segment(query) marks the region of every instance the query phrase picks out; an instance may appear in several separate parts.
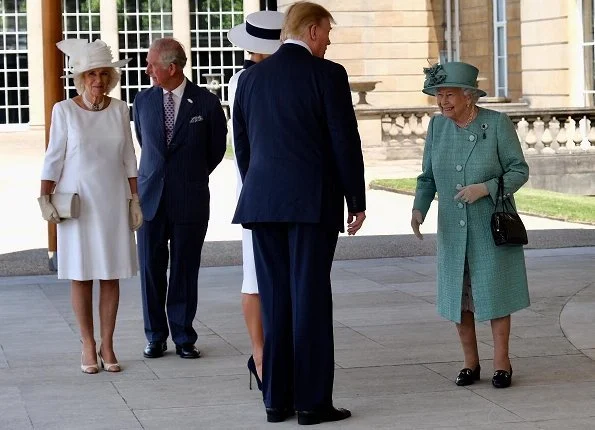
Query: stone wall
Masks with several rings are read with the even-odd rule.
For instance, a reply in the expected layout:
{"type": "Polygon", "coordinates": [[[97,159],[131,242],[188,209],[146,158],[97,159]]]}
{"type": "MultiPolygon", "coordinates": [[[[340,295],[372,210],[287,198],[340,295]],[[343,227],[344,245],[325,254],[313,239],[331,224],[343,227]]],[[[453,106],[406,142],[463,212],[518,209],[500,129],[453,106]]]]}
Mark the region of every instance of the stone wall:
{"type": "Polygon", "coordinates": [[[592,170],[595,165],[595,153],[591,154],[580,154],[556,155],[555,157],[544,155],[525,157],[530,169],[530,178],[526,185],[530,188],[542,189],[564,193],[595,196],[595,172],[592,170]]]}
{"type": "Polygon", "coordinates": [[[572,25],[570,2],[557,0],[522,0],[521,7],[522,72],[523,95],[530,103],[531,107],[572,106],[571,97],[573,81],[571,66],[573,60],[572,25]]]}
{"type": "MultiPolygon", "coordinates": [[[[480,72],[479,79],[479,86],[487,92],[489,96],[495,96],[494,49],[493,4],[492,0],[465,0],[460,2],[461,6],[460,16],[461,51],[460,56],[461,60],[472,64],[479,68],[480,72]]],[[[521,61],[520,16],[520,0],[510,0],[506,1],[507,37],[508,81],[508,98],[514,102],[522,96],[521,61]]]]}
{"type": "MultiPolygon", "coordinates": [[[[440,44],[443,39],[442,30],[443,0],[318,0],[317,2],[329,10],[336,21],[331,36],[332,43],[327,52],[327,58],[340,63],[345,66],[351,79],[363,78],[367,80],[381,81],[367,97],[369,103],[375,106],[398,106],[424,105],[431,103],[431,99],[421,93],[420,89],[423,83],[423,67],[427,67],[429,61],[436,62],[439,56],[440,44]]],[[[279,11],[284,11],[294,0],[278,0],[279,11]]]]}

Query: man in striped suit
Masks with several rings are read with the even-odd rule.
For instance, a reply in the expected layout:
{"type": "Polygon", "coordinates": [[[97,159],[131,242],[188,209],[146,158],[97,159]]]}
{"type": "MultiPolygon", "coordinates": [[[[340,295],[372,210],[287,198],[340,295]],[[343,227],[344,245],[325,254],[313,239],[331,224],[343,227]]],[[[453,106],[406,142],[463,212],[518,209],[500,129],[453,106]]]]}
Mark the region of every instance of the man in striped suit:
{"type": "Polygon", "coordinates": [[[201,252],[209,220],[209,175],[221,161],[226,149],[226,120],[219,100],[216,96],[192,83],[183,74],[186,58],[183,48],[175,39],[165,38],[154,41],[148,53],[146,73],[152,78],[153,87],[139,93],[135,98],[133,112],[137,139],[142,149],[138,181],[139,192],[145,224],[138,232],[138,247],[141,276],[144,322],[148,343],[144,351],[144,358],[162,357],[167,348],[166,340],[170,332],[178,355],[183,358],[198,358],[201,354],[196,347],[197,333],[191,325],[196,314],[198,293],[197,281],[201,252]],[[167,277],[168,260],[170,264],[169,283],[167,277]]]}

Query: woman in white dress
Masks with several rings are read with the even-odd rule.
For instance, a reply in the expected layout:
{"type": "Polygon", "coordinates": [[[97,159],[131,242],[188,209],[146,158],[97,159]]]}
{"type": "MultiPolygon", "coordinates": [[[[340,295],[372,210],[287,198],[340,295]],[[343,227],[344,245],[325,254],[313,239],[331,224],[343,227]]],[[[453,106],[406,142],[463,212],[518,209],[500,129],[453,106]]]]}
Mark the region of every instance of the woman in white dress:
{"type": "Polygon", "coordinates": [[[137,273],[137,260],[134,233],[142,224],[142,215],[137,193],[137,167],[130,126],[129,111],[126,103],[106,96],[119,82],[120,73],[116,68],[125,65],[129,59],[113,62],[110,48],[99,39],[91,43],[80,39],[68,39],[57,43],[58,48],[70,57],[69,63],[72,73],[65,76],[73,78],[79,96],[55,104],[53,108],[49,142],[44,161],[39,202],[43,218],[50,222],[57,223],[58,279],[71,279],[71,296],[73,309],[80,327],[82,341],[81,372],[93,374],[99,371],[98,356],[103,369],[109,372],[121,371],[113,349],[113,337],[119,300],[119,279],[131,277],[137,273]],[[50,200],[51,192],[78,193],[80,198],[80,214],[78,218],[61,220],[50,200]],[[94,335],[92,300],[92,284],[96,278],[100,284],[99,308],[101,344],[97,349],[94,335]]]}
{"type": "MultiPolygon", "coordinates": [[[[230,109],[232,114],[238,80],[243,71],[273,54],[280,46],[280,34],[285,14],[275,11],[259,11],[247,16],[245,22],[232,28],[228,34],[228,39],[235,45],[249,52],[251,58],[245,61],[243,68],[231,77],[228,88],[230,109]]],[[[252,354],[249,359],[247,365],[250,372],[256,378],[257,386],[261,390],[262,363],[264,340],[257,279],[255,265],[251,230],[243,229],[242,236],[243,265],[242,300],[242,307],[246,324],[252,345],[252,354]]],[[[242,186],[242,180],[236,163],[237,181],[237,196],[239,197],[242,186]]]]}

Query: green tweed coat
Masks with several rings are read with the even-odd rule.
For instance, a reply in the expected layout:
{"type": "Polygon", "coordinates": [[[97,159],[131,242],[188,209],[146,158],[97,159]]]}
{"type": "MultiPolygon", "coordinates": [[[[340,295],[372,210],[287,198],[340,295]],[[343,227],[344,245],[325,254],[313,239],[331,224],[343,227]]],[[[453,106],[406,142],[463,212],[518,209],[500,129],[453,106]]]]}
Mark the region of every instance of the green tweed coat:
{"type": "Polygon", "coordinates": [[[528,180],[529,171],[513,123],[507,115],[492,110],[480,108],[477,117],[466,129],[460,128],[451,120],[440,115],[433,117],[430,122],[425,146],[421,174],[417,180],[416,194],[413,208],[420,210],[424,218],[437,192],[438,198],[437,255],[437,310],[440,315],[454,322],[460,322],[464,263],[467,257],[475,309],[475,319],[480,321],[502,317],[529,306],[529,296],[523,248],[519,246],[495,246],[490,229],[490,223],[498,188],[498,177],[503,174],[505,198],[510,198],[514,206],[513,194],[528,180]],[[489,189],[489,195],[469,204],[453,200],[459,187],[484,182],[489,189]]]}

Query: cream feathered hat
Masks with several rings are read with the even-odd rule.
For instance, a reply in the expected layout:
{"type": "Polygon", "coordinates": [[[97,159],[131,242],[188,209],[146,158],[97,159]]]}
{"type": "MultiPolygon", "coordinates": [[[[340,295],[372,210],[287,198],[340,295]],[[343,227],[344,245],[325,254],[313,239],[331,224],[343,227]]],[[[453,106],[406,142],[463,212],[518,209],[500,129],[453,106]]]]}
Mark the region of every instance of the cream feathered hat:
{"type": "Polygon", "coordinates": [[[60,77],[65,78],[73,77],[83,72],[97,68],[112,67],[121,67],[128,63],[132,58],[128,58],[113,62],[113,58],[110,47],[104,42],[98,39],[92,42],[82,39],[66,39],[55,44],[63,53],[69,57],[68,62],[68,67],[71,73],[60,77]]]}

